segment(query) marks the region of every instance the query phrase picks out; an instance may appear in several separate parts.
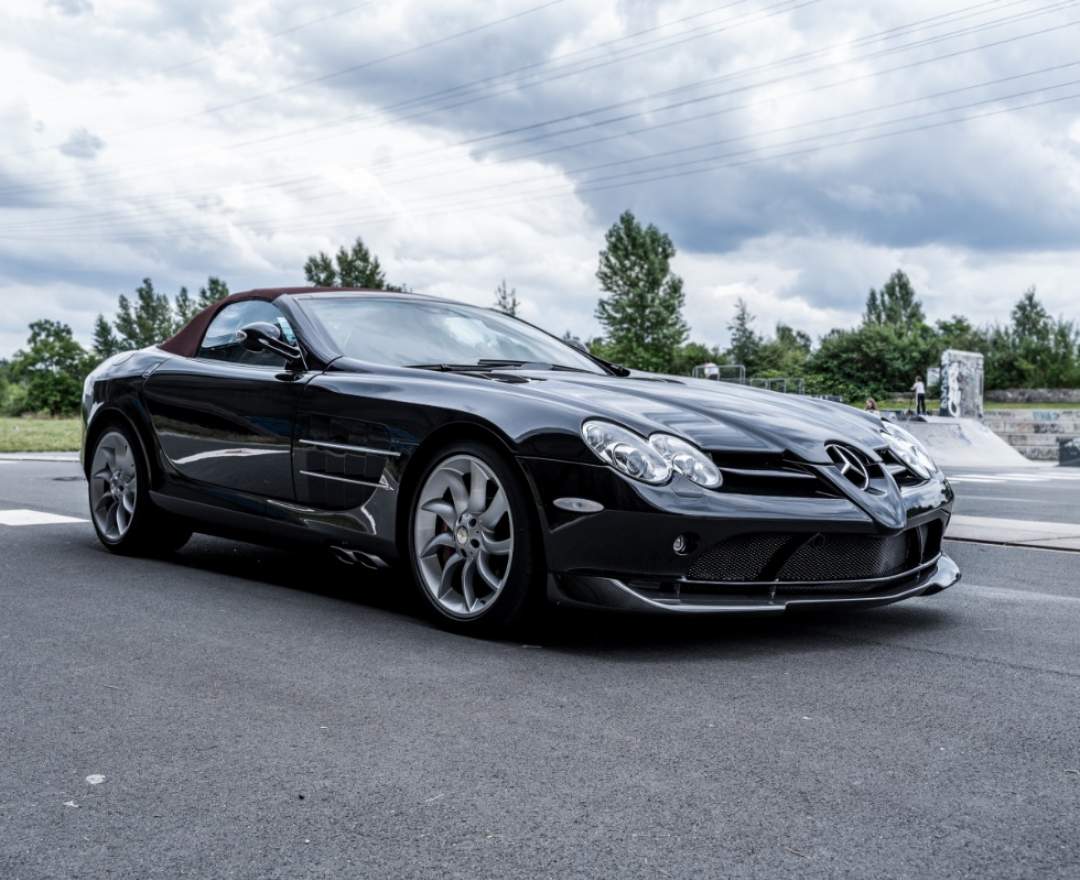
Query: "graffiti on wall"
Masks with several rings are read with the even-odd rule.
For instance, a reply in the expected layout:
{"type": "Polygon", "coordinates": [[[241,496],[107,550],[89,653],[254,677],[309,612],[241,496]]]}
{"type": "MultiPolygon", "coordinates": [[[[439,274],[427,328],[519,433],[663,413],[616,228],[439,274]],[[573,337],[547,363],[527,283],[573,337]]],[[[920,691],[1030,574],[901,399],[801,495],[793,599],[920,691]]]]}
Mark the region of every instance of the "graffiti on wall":
{"type": "Polygon", "coordinates": [[[983,389],[984,375],[982,354],[949,349],[942,353],[940,372],[941,382],[941,398],[940,415],[957,418],[981,418],[983,414],[983,389]]]}

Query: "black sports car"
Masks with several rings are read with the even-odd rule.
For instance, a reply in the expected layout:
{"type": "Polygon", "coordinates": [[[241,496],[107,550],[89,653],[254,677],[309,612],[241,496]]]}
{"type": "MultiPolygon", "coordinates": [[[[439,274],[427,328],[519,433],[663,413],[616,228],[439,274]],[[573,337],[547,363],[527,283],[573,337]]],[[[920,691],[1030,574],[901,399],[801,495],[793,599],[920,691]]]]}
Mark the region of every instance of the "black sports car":
{"type": "Polygon", "coordinates": [[[195,317],[180,333],[158,346],[111,357],[89,376],[84,391],[84,462],[94,527],[106,548],[123,553],[171,552],[198,531],[265,543],[321,545],[367,568],[405,563],[434,614],[469,629],[494,628],[520,622],[545,597],[561,603],[663,612],[779,612],[795,606],[880,604],[939,591],[958,581],[958,568],[940,549],[954,494],[917,439],[885,421],[838,404],[711,381],[634,372],[604,362],[522,321],[486,309],[416,294],[288,288],[236,293],[195,317]]]}

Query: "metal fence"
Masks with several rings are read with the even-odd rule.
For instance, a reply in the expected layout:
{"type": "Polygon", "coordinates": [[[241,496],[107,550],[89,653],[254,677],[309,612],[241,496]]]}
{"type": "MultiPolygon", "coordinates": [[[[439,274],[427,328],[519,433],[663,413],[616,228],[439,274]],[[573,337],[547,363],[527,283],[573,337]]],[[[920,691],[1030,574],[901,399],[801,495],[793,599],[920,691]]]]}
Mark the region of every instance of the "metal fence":
{"type": "Polygon", "coordinates": [[[805,383],[803,379],[798,377],[755,377],[747,378],[745,366],[739,364],[733,365],[719,365],[711,363],[694,366],[691,374],[697,378],[703,378],[715,381],[726,382],[775,391],[782,393],[805,394],[805,383]]]}

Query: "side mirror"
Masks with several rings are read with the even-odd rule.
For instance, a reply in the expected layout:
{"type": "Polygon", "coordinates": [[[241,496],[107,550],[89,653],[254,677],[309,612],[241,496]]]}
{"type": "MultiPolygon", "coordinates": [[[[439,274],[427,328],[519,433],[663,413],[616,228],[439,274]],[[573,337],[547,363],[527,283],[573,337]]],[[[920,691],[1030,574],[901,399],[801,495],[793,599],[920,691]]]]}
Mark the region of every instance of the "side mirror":
{"type": "Polygon", "coordinates": [[[282,337],[281,328],[274,324],[267,322],[255,322],[244,327],[237,332],[237,339],[246,350],[253,352],[268,351],[283,357],[290,363],[301,362],[303,358],[300,348],[285,341],[282,337]]]}

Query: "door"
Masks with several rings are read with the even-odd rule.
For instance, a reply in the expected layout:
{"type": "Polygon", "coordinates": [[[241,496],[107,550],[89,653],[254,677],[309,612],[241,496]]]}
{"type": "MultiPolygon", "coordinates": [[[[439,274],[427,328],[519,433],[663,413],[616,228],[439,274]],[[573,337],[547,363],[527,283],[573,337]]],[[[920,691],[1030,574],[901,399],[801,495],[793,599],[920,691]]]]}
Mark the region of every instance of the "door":
{"type": "Polygon", "coordinates": [[[161,448],[172,466],[181,476],[207,485],[273,499],[292,500],[294,495],[291,455],[297,399],[308,374],[287,371],[284,359],[269,352],[249,352],[237,339],[237,330],[251,322],[264,321],[280,326],[287,340],[296,340],[283,312],[268,301],[253,300],[234,303],[224,307],[210,324],[195,358],[178,357],[164,363],[144,382],[144,395],[161,448]]]}

